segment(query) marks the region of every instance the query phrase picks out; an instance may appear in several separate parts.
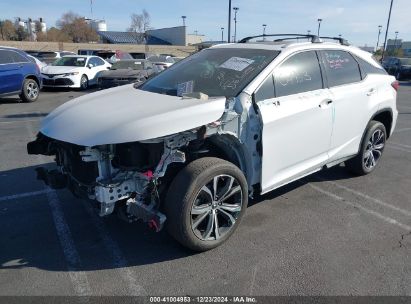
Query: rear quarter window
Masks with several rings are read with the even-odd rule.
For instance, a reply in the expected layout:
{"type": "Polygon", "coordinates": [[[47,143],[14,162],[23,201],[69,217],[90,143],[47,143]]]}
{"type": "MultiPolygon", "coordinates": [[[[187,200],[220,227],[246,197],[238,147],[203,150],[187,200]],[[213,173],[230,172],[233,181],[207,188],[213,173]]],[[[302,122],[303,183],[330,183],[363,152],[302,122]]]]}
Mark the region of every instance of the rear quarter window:
{"type": "Polygon", "coordinates": [[[365,60],[357,56],[355,56],[355,60],[356,59],[360,66],[362,77],[363,79],[367,77],[367,75],[372,74],[377,74],[388,75],[386,71],[381,67],[379,68],[371,64],[365,60]]]}

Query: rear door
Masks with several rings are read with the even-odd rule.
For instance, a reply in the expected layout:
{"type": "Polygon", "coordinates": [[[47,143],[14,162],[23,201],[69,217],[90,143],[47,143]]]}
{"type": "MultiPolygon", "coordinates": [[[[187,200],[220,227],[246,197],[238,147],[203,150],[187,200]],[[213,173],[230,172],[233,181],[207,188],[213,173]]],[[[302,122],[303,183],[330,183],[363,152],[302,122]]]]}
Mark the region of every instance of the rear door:
{"type": "Polygon", "coordinates": [[[332,103],[328,91],[324,87],[321,70],[316,51],[305,51],[290,56],[274,70],[274,74],[266,79],[254,95],[255,100],[259,108],[263,123],[262,140],[263,148],[261,186],[263,193],[267,192],[313,171],[319,168],[327,162],[332,130],[332,103]]]}
{"type": "Polygon", "coordinates": [[[373,105],[373,101],[376,101],[374,106],[377,106],[376,96],[378,95],[378,84],[371,80],[363,82],[359,65],[355,58],[348,52],[340,50],[323,50],[321,53],[324,68],[331,97],[333,101],[335,112],[333,116],[333,131],[331,143],[330,156],[330,161],[337,160],[357,153],[362,136],[369,119],[369,114],[373,105]]]}
{"type": "Polygon", "coordinates": [[[0,93],[7,93],[20,91],[22,83],[21,74],[22,64],[16,63],[13,57],[13,53],[16,53],[11,50],[6,50],[2,49],[0,52],[0,93]]]}

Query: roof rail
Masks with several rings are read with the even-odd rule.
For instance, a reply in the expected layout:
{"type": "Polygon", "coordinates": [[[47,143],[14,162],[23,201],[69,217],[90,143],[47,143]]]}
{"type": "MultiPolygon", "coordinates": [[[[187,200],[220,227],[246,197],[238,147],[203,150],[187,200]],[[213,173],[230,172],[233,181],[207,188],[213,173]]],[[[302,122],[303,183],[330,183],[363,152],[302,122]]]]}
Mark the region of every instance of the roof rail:
{"type": "Polygon", "coordinates": [[[252,39],[257,38],[274,37],[291,36],[293,37],[279,39],[273,40],[276,41],[280,41],[296,39],[301,38],[310,38],[312,43],[320,43],[321,41],[318,36],[314,35],[304,34],[264,34],[262,35],[252,36],[244,38],[239,41],[239,43],[245,43],[252,39]]]}
{"type": "Polygon", "coordinates": [[[338,42],[342,45],[348,46],[350,45],[348,41],[345,39],[341,37],[328,37],[322,36],[318,38],[324,39],[328,39],[340,41],[338,42]]]}

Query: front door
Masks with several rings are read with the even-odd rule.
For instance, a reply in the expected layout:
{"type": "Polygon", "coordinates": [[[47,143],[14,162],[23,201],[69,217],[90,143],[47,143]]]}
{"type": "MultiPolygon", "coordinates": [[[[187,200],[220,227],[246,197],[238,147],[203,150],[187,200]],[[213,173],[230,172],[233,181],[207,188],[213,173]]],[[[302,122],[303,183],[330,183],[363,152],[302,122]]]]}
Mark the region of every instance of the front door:
{"type": "Polygon", "coordinates": [[[274,75],[265,80],[255,94],[255,100],[259,108],[263,124],[262,139],[263,154],[262,159],[262,171],[261,182],[262,194],[322,167],[327,162],[331,139],[333,119],[333,106],[328,90],[324,88],[321,71],[316,51],[306,51],[292,55],[277,67],[274,71],[274,75]],[[274,97],[266,93],[270,83],[274,83],[274,97]]]}

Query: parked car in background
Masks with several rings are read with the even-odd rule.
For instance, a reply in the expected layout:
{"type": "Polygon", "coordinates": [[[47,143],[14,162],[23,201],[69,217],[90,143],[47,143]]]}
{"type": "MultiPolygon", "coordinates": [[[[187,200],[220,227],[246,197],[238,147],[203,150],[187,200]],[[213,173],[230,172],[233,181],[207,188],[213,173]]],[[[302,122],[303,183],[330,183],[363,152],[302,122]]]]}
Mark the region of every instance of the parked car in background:
{"type": "Polygon", "coordinates": [[[138,52],[129,52],[130,55],[135,59],[149,59],[147,58],[151,57],[156,55],[154,53],[138,52]]]}
{"type": "Polygon", "coordinates": [[[43,68],[47,66],[47,64],[46,63],[41,61],[35,57],[28,54],[27,55],[31,61],[35,63],[39,68],[39,69],[41,72],[43,68]]]}
{"type": "Polygon", "coordinates": [[[78,51],[78,55],[86,55],[93,56],[91,55],[97,56],[97,53],[100,52],[104,51],[105,50],[101,50],[87,49],[79,49],[78,51]]]}
{"type": "Polygon", "coordinates": [[[77,55],[73,52],[65,51],[26,51],[28,54],[47,64],[51,64],[52,63],[58,59],[68,55],[77,55]]]}
{"type": "Polygon", "coordinates": [[[384,67],[389,74],[395,76],[397,80],[405,79],[411,77],[411,58],[401,58],[391,57],[385,62],[384,67]]]}
{"type": "Polygon", "coordinates": [[[109,70],[103,71],[99,74],[98,84],[99,88],[104,89],[117,86],[138,82],[144,82],[151,76],[158,72],[156,68],[150,61],[143,59],[131,59],[126,60],[121,60],[116,62],[111,66],[109,70]]]}
{"type": "Polygon", "coordinates": [[[44,68],[42,72],[44,87],[65,87],[87,89],[90,85],[97,84],[99,73],[110,68],[111,64],[110,64],[101,58],[96,56],[91,56],[69,55],[71,56],[66,56],[59,59],[51,65],[44,68]]]}
{"type": "Polygon", "coordinates": [[[169,56],[165,56],[157,55],[156,56],[152,56],[147,59],[151,62],[161,70],[161,71],[166,69],[168,68],[176,62],[173,57],[169,56]]]}
{"type": "Polygon", "coordinates": [[[304,37],[310,40],[302,42],[290,41],[290,35],[266,35],[247,38],[236,44],[221,44],[199,52],[155,76],[139,86],[128,85],[85,95],[64,104],[48,115],[43,122],[36,140],[27,144],[28,154],[56,155],[57,169],[37,168],[38,177],[55,188],[69,188],[75,195],[96,201],[100,216],[110,215],[116,209],[127,221],[142,220],[157,231],[165,226],[174,238],[186,247],[199,251],[209,250],[223,244],[236,229],[244,216],[249,197],[266,193],[318,171],[344,162],[346,169],[357,175],[365,175],[374,171],[381,161],[386,142],[393,133],[398,115],[396,105],[398,82],[373,59],[371,54],[351,46],[338,37],[339,43],[325,42],[315,35],[299,35],[293,39],[304,37]],[[268,41],[260,43],[250,40],[269,37],[287,36],[273,43],[268,41]]]}
{"type": "Polygon", "coordinates": [[[31,60],[25,52],[15,48],[3,47],[0,46],[0,96],[19,94],[22,101],[27,102],[33,102],[37,100],[42,86],[42,80],[40,70],[36,63],[31,60]]]}

